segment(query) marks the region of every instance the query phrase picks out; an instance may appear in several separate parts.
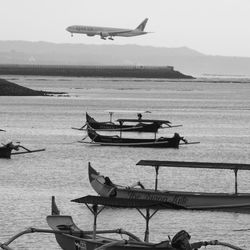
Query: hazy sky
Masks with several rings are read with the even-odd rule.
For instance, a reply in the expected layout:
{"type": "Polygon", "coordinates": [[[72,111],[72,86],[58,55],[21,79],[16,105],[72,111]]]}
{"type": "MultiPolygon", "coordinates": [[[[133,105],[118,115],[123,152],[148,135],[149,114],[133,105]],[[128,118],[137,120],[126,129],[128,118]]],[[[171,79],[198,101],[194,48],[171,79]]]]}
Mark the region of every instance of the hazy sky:
{"type": "Polygon", "coordinates": [[[13,40],[46,41],[58,43],[114,44],[131,44],[146,45],[168,47],[181,47],[185,46],[203,53],[211,55],[244,56],[250,57],[250,0],[69,0],[0,0],[1,5],[0,12],[0,40],[13,40]],[[155,32],[143,36],[128,38],[116,37],[114,41],[109,40],[105,41],[100,39],[99,36],[91,37],[84,35],[76,35],[72,38],[69,33],[65,31],[66,27],[74,24],[126,28],[136,28],[142,20],[147,17],[150,18],[145,30],[155,32]]]}

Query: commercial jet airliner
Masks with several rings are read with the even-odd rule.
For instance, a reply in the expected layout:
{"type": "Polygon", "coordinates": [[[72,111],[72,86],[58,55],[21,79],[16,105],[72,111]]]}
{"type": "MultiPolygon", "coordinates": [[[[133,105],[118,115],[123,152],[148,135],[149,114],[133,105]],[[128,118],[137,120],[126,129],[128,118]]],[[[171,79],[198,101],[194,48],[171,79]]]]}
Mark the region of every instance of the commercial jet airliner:
{"type": "Polygon", "coordinates": [[[88,36],[91,36],[100,35],[100,38],[106,40],[106,38],[111,39],[109,40],[114,40],[113,38],[114,36],[129,37],[147,34],[149,32],[144,32],[144,29],[148,20],[148,18],[146,18],[137,28],[133,29],[125,29],[115,28],[103,27],[89,26],[85,26],[75,25],[67,27],[66,30],[71,33],[72,37],[74,33],[85,34],[88,36]]]}

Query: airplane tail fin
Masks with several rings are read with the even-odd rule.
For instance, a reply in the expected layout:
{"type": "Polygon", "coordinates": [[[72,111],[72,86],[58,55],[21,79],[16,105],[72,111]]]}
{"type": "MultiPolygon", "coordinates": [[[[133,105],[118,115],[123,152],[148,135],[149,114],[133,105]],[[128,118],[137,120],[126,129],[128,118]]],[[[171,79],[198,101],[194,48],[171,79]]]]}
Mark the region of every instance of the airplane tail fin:
{"type": "Polygon", "coordinates": [[[136,30],[143,31],[144,31],[146,24],[148,20],[148,18],[147,18],[141,23],[140,24],[136,29],[136,30]]]}

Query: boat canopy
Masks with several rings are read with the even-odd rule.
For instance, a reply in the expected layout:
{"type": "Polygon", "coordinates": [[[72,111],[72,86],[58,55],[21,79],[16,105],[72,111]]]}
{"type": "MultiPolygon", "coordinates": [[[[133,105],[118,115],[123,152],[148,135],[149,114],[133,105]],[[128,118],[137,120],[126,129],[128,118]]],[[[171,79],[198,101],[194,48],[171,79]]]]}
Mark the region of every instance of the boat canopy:
{"type": "Polygon", "coordinates": [[[145,110],[106,110],[106,112],[111,113],[151,113],[151,111],[145,110]]]}
{"type": "Polygon", "coordinates": [[[137,199],[119,198],[111,197],[93,196],[90,195],[82,197],[70,201],[74,202],[81,203],[85,204],[92,213],[94,216],[93,233],[93,237],[95,240],[96,230],[96,223],[98,214],[105,208],[105,206],[117,207],[128,208],[134,208],[142,215],[146,222],[146,227],[144,239],[145,242],[148,242],[149,238],[149,220],[156,214],[159,209],[165,207],[179,209],[183,209],[187,208],[177,204],[175,204],[170,202],[154,201],[143,199],[137,199]],[[145,214],[140,210],[142,209],[146,209],[146,214],[145,214]],[[150,214],[150,209],[154,209],[154,212],[150,214]],[[98,205],[102,205],[104,206],[98,209],[98,205]],[[88,205],[91,204],[94,206],[92,208],[88,205]]]}
{"type": "MultiPolygon", "coordinates": [[[[156,122],[164,124],[165,123],[171,123],[170,121],[166,120],[149,119],[148,119],[140,119],[140,122],[156,122]]],[[[117,119],[118,122],[138,122],[138,119],[117,119]]]]}
{"type": "Polygon", "coordinates": [[[72,200],[71,201],[73,202],[86,204],[99,205],[128,208],[152,208],[167,207],[171,207],[176,209],[181,208],[183,209],[183,206],[178,205],[170,202],[154,201],[147,200],[141,199],[137,199],[117,198],[111,197],[93,196],[89,195],[83,197],[72,200]]]}
{"type": "Polygon", "coordinates": [[[250,170],[250,164],[232,163],[224,163],[204,162],[195,162],[175,161],[168,161],[150,160],[141,160],[135,165],[142,166],[162,167],[173,167],[192,168],[200,168],[217,169],[221,169],[240,170],[250,170]]]}
{"type": "Polygon", "coordinates": [[[139,114],[146,113],[151,113],[151,111],[147,111],[146,109],[146,111],[138,110],[106,110],[106,112],[108,112],[110,116],[110,122],[112,122],[112,117],[114,113],[135,113],[139,114]]]}

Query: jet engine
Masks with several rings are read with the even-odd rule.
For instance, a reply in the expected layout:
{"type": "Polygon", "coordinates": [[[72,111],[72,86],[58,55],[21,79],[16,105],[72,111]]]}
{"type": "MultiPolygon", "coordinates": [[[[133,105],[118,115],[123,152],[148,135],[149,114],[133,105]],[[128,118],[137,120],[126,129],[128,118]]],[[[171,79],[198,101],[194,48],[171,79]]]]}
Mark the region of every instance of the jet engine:
{"type": "Polygon", "coordinates": [[[94,36],[96,34],[88,33],[85,35],[90,36],[94,36]]]}
{"type": "Polygon", "coordinates": [[[101,32],[100,35],[102,39],[104,39],[109,36],[109,33],[107,32],[101,32]]]}

